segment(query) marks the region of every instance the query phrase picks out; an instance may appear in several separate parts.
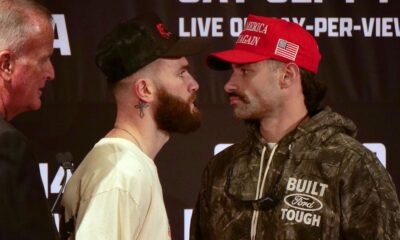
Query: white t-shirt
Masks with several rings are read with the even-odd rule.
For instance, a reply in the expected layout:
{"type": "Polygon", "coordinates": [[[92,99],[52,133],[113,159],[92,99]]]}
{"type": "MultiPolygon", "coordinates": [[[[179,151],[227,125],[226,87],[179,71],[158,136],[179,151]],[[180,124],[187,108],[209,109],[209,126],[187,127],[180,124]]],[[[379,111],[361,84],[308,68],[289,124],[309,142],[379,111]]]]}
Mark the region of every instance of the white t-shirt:
{"type": "Polygon", "coordinates": [[[276,143],[267,143],[270,150],[271,150],[275,147],[276,143]]]}
{"type": "Polygon", "coordinates": [[[75,224],[75,235],[71,239],[79,239],[130,240],[160,240],[171,239],[169,224],[163,199],[162,190],[158,176],[157,169],[153,161],[134,144],[127,140],[120,138],[103,138],[98,142],[81,163],[67,184],[62,201],[65,211],[66,222],[73,217],[75,224]]]}

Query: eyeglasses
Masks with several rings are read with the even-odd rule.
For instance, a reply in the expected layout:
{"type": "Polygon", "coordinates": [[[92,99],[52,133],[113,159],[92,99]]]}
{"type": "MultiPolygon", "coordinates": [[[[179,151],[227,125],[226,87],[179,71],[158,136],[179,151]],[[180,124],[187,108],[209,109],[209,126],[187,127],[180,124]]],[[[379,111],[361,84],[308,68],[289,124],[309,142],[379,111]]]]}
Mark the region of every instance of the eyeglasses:
{"type": "MultiPolygon", "coordinates": [[[[256,200],[250,200],[242,199],[238,197],[230,192],[232,176],[233,169],[231,168],[228,172],[228,174],[226,182],[224,189],[225,194],[232,200],[237,203],[246,208],[259,211],[260,210],[266,211],[271,209],[275,207],[278,203],[279,199],[274,196],[271,193],[275,192],[276,188],[276,187],[273,188],[271,192],[264,197],[256,200]]],[[[275,186],[277,186],[276,183],[275,186]]]]}

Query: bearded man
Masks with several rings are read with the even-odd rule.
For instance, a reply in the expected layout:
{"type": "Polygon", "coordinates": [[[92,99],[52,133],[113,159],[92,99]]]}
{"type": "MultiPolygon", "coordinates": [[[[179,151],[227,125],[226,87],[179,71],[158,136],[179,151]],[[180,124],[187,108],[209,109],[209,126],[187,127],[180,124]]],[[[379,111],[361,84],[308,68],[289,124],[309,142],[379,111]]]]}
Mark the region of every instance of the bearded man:
{"type": "Polygon", "coordinates": [[[132,19],[119,25],[101,41],[96,56],[96,63],[105,74],[111,86],[117,105],[117,114],[114,128],[94,146],[73,175],[68,184],[63,198],[66,226],[73,224],[72,239],[171,239],[169,224],[163,198],[161,186],[153,159],[168,140],[171,132],[187,133],[196,130],[200,125],[200,113],[193,103],[199,86],[188,70],[189,66],[186,56],[199,52],[199,42],[195,40],[183,40],[166,30],[158,17],[152,14],[132,19]]]}

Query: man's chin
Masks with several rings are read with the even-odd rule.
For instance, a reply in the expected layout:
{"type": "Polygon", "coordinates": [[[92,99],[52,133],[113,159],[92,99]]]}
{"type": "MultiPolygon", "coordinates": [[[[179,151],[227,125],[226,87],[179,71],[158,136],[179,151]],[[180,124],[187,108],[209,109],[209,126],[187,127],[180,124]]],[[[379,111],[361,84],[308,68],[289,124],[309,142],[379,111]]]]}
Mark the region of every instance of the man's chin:
{"type": "Polygon", "coordinates": [[[40,100],[38,101],[37,101],[33,104],[30,106],[30,110],[33,111],[39,110],[42,106],[42,104],[40,100]]]}
{"type": "Polygon", "coordinates": [[[249,119],[250,116],[242,111],[238,110],[240,109],[234,108],[233,113],[234,117],[241,120],[245,120],[249,119]]]}

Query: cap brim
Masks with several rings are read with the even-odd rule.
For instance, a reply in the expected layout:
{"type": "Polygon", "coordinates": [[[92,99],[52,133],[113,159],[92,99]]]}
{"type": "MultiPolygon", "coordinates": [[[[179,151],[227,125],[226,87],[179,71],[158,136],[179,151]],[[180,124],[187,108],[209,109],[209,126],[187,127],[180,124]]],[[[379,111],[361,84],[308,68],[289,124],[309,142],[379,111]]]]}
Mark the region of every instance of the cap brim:
{"type": "Polygon", "coordinates": [[[204,51],[209,45],[209,41],[208,39],[200,38],[180,38],[166,53],[162,54],[161,58],[162,57],[179,57],[195,55],[200,53],[204,51]]]}
{"type": "Polygon", "coordinates": [[[238,49],[231,49],[233,50],[229,50],[215,53],[209,55],[206,60],[209,67],[215,70],[227,70],[231,69],[231,63],[240,64],[252,63],[264,60],[271,58],[270,57],[262,55],[256,54],[246,51],[238,49]]]}

